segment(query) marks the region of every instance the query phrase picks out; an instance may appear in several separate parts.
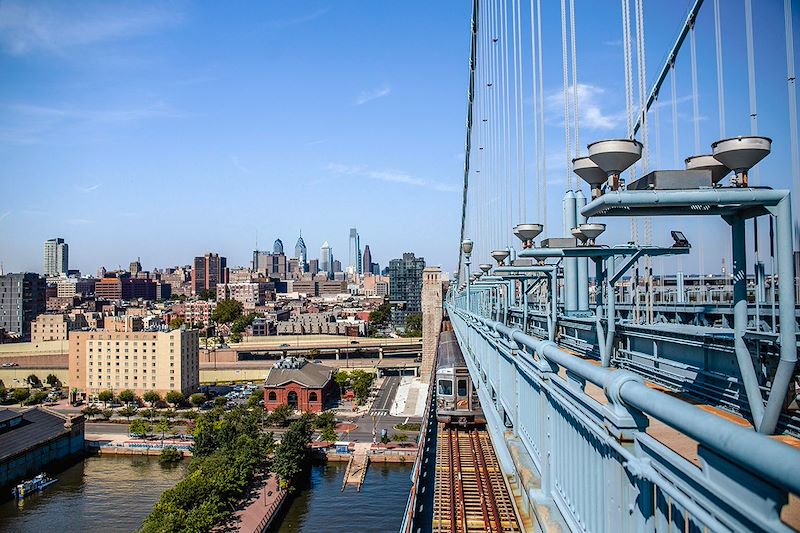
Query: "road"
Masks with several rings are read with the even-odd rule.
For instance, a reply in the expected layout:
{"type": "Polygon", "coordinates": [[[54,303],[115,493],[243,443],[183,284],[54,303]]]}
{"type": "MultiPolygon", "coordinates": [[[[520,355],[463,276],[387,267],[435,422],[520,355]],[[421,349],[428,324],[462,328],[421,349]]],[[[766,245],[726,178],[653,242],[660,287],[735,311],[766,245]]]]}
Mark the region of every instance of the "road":
{"type": "Polygon", "coordinates": [[[385,379],[374,402],[370,411],[370,416],[375,416],[388,415],[395,397],[398,388],[400,384],[401,378],[398,376],[390,376],[385,379]]]}

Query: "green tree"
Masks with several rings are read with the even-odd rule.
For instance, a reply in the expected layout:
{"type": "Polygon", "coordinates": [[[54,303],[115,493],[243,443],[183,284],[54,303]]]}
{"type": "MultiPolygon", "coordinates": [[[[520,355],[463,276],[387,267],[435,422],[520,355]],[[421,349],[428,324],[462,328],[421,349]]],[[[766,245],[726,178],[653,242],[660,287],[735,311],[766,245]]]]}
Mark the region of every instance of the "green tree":
{"type": "Polygon", "coordinates": [[[350,383],[350,377],[349,373],[345,371],[340,370],[335,373],[334,378],[335,382],[339,385],[341,391],[345,390],[349,387],[350,383]]]}
{"type": "Polygon", "coordinates": [[[226,299],[218,302],[216,307],[212,315],[212,320],[218,323],[230,324],[242,315],[243,308],[243,304],[236,300],[226,299]]]}
{"type": "Polygon", "coordinates": [[[148,421],[152,421],[156,416],[157,415],[157,411],[156,409],[151,407],[151,408],[144,409],[140,411],[140,415],[147,419],[148,421]]]}
{"type": "Polygon", "coordinates": [[[103,390],[105,391],[101,391],[98,395],[98,400],[102,402],[103,402],[105,408],[106,404],[111,401],[114,399],[114,395],[112,391],[110,390],[103,390]]]}
{"type": "Polygon", "coordinates": [[[81,411],[81,413],[88,418],[92,419],[96,416],[102,413],[101,409],[93,405],[85,406],[81,411]]]}
{"type": "Polygon", "coordinates": [[[303,471],[308,459],[308,448],[311,438],[311,430],[308,422],[301,419],[291,424],[289,428],[282,438],[280,443],[276,448],[272,466],[273,471],[278,475],[280,487],[291,488],[298,475],[303,471]]]}
{"type": "Polygon", "coordinates": [[[405,327],[405,337],[422,337],[422,313],[410,313],[406,316],[405,327]]]}
{"type": "Polygon", "coordinates": [[[189,399],[192,405],[196,407],[198,407],[203,404],[206,400],[206,395],[202,393],[196,393],[191,395],[189,399]]]}
{"type": "Polygon", "coordinates": [[[359,404],[363,404],[368,398],[372,384],[375,378],[374,374],[361,370],[355,370],[350,373],[350,379],[353,390],[356,396],[356,400],[359,404]]]}
{"type": "Polygon", "coordinates": [[[27,399],[30,395],[30,390],[26,388],[18,388],[13,391],[12,395],[12,399],[13,399],[15,403],[21,403],[27,399]]]}
{"type": "Polygon", "coordinates": [[[30,374],[26,379],[26,381],[31,387],[38,388],[42,386],[42,383],[40,379],[34,374],[30,374]]]}
{"type": "Polygon", "coordinates": [[[179,462],[183,459],[183,454],[173,446],[169,446],[163,448],[161,453],[159,457],[159,463],[163,465],[167,465],[172,464],[179,462]]]}
{"type": "Polygon", "coordinates": [[[53,374],[51,373],[47,375],[46,379],[46,383],[52,387],[60,386],[61,384],[60,380],[53,374]]]}
{"type": "Polygon", "coordinates": [[[214,399],[214,405],[217,407],[224,407],[228,402],[227,398],[226,398],[222,396],[219,396],[214,399]]]}
{"type": "Polygon", "coordinates": [[[404,434],[394,434],[391,436],[391,440],[397,442],[405,442],[408,440],[408,436],[404,434]]]}
{"type": "Polygon", "coordinates": [[[331,411],[324,411],[317,416],[315,420],[315,427],[318,429],[322,429],[330,425],[335,425],[335,414],[331,411]]]}
{"type": "Polygon", "coordinates": [[[141,419],[137,419],[130,423],[129,432],[131,436],[137,435],[146,438],[148,434],[152,432],[152,425],[148,422],[141,419]]]}
{"type": "Polygon", "coordinates": [[[170,404],[175,408],[185,400],[184,396],[182,392],[178,391],[169,391],[166,396],[166,401],[170,404]]]}
{"type": "Polygon", "coordinates": [[[5,402],[7,398],[8,392],[8,390],[4,387],[6,386],[0,386],[0,402],[5,402]]]}
{"type": "Polygon", "coordinates": [[[136,396],[134,392],[130,389],[126,389],[121,391],[118,395],[119,400],[127,405],[132,403],[136,400],[136,396]]]}
{"type": "Polygon", "coordinates": [[[172,330],[179,329],[185,322],[184,318],[178,317],[177,317],[169,321],[169,328],[172,330]]]}
{"type": "Polygon", "coordinates": [[[130,418],[134,416],[138,413],[138,409],[130,405],[128,405],[118,410],[118,414],[126,418],[130,423],[130,418]]]}
{"type": "Polygon", "coordinates": [[[228,339],[230,343],[240,343],[242,340],[242,333],[232,332],[228,339]]]}
{"type": "Polygon", "coordinates": [[[369,314],[370,335],[375,335],[379,329],[388,325],[391,317],[391,305],[389,302],[385,302],[369,314]]]}
{"type": "Polygon", "coordinates": [[[37,405],[42,403],[47,397],[47,393],[43,391],[37,391],[31,395],[24,401],[24,405],[37,405]]]}
{"type": "Polygon", "coordinates": [[[333,424],[329,424],[324,427],[321,432],[320,436],[321,440],[329,442],[334,442],[338,440],[338,435],[333,424]]]}
{"type": "Polygon", "coordinates": [[[211,289],[202,289],[202,290],[198,292],[198,298],[201,300],[216,300],[216,291],[211,289]]]}
{"type": "Polygon", "coordinates": [[[292,413],[292,409],[288,405],[284,404],[277,407],[267,416],[267,422],[270,426],[277,427],[281,427],[285,425],[288,419],[292,413]]]}
{"type": "Polygon", "coordinates": [[[311,348],[313,349],[309,350],[308,354],[311,359],[318,359],[321,353],[319,349],[317,348],[311,348]]]}
{"type": "Polygon", "coordinates": [[[143,400],[148,403],[151,407],[155,407],[161,400],[160,394],[156,391],[146,391],[143,395],[143,400]]]}
{"type": "Polygon", "coordinates": [[[100,414],[107,420],[108,420],[112,417],[114,412],[112,408],[106,408],[102,410],[100,414]]]}
{"type": "Polygon", "coordinates": [[[163,447],[163,440],[164,442],[165,435],[173,426],[172,422],[169,418],[163,417],[165,418],[160,419],[156,425],[155,428],[156,431],[161,433],[161,443],[163,447]]]}

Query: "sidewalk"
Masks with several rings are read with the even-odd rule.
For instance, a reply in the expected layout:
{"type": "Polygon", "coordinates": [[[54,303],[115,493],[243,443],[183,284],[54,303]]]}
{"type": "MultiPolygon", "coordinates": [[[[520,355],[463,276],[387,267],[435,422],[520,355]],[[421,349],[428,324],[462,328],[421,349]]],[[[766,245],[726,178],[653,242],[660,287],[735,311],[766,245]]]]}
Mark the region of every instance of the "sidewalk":
{"type": "Polygon", "coordinates": [[[258,533],[265,531],[285,500],[287,495],[285,491],[279,489],[276,476],[268,473],[251,491],[249,497],[244,503],[245,507],[235,512],[232,517],[224,526],[215,528],[215,531],[238,531],[244,533],[258,533]]]}

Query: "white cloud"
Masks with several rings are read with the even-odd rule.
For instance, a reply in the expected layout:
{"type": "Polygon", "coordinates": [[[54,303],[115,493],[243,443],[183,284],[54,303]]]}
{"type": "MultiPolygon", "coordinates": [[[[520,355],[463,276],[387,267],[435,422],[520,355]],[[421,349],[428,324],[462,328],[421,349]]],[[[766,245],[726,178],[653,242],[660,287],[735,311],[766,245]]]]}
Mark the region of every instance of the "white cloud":
{"type": "Polygon", "coordinates": [[[81,189],[84,191],[82,192],[88,193],[93,191],[97,189],[101,186],[101,183],[97,183],[97,184],[81,189]]]}
{"type": "MultiPolygon", "coordinates": [[[[578,100],[580,120],[580,126],[589,130],[608,130],[618,127],[624,119],[624,113],[611,113],[605,112],[600,108],[606,90],[597,86],[578,83],[578,100]]],[[[563,125],[564,103],[564,97],[563,90],[557,90],[546,96],[545,104],[546,110],[551,119],[560,120],[563,125]]],[[[569,111],[571,117],[574,109],[572,100],[573,86],[568,86],[569,111]]]]}
{"type": "Polygon", "coordinates": [[[373,100],[384,97],[390,94],[391,89],[387,84],[379,88],[367,91],[363,91],[359,94],[354,103],[356,105],[362,105],[373,100]]]}
{"type": "Polygon", "coordinates": [[[306,23],[321,17],[328,13],[329,8],[324,8],[307,14],[294,17],[270,20],[265,25],[270,29],[277,30],[296,25],[306,23]]]}
{"type": "Polygon", "coordinates": [[[162,102],[156,102],[148,106],[129,108],[101,110],[70,107],[42,106],[30,104],[14,104],[6,106],[12,112],[30,117],[46,119],[72,119],[102,122],[126,122],[149,118],[168,117],[177,117],[181,115],[162,102]]]}
{"type": "Polygon", "coordinates": [[[427,188],[439,192],[455,192],[461,189],[457,186],[447,183],[427,180],[413,176],[404,172],[393,170],[374,170],[362,165],[346,165],[335,163],[329,163],[326,168],[331,172],[338,175],[353,176],[362,176],[367,178],[385,182],[409,185],[414,187],[427,188]]]}
{"type": "Polygon", "coordinates": [[[183,18],[179,12],[167,9],[160,5],[144,5],[140,3],[123,4],[104,2],[70,3],[44,3],[15,0],[6,0],[0,4],[0,47],[12,55],[22,55],[37,52],[43,52],[64,55],[70,48],[141,35],[179,22],[183,18]]]}
{"type": "Polygon", "coordinates": [[[6,211],[6,212],[0,215],[0,222],[6,218],[11,215],[12,212],[10,211],[6,211]]]}

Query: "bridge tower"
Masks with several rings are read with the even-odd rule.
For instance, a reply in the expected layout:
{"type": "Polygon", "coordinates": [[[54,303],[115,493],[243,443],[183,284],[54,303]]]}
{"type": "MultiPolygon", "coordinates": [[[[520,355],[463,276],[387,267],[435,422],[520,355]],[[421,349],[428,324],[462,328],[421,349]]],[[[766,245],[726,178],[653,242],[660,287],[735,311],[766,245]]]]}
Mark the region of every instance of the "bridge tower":
{"type": "Polygon", "coordinates": [[[428,267],[423,270],[422,303],[422,359],[420,373],[423,383],[428,382],[434,364],[443,315],[443,295],[441,273],[441,267],[428,267]]]}

